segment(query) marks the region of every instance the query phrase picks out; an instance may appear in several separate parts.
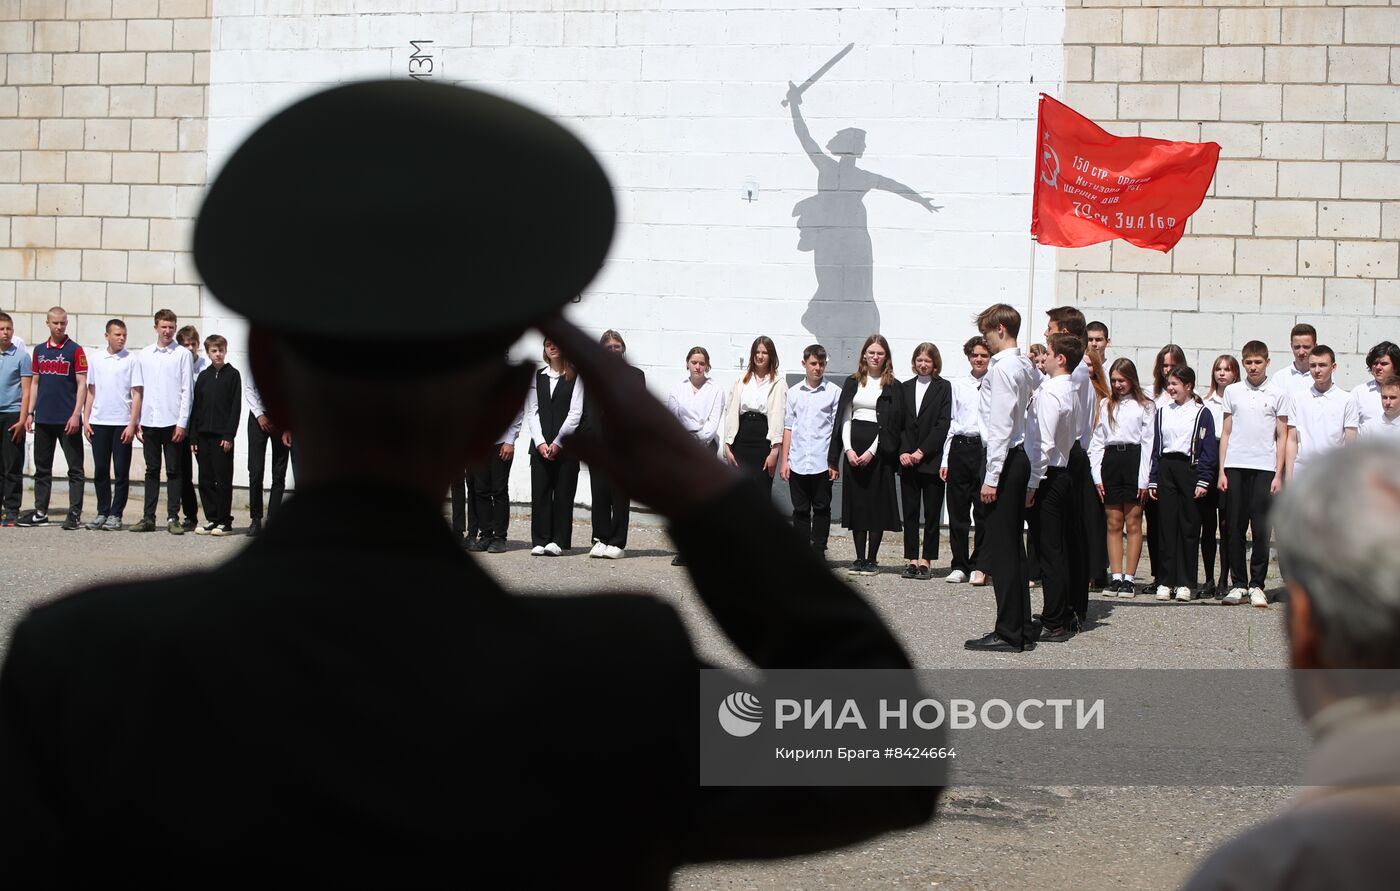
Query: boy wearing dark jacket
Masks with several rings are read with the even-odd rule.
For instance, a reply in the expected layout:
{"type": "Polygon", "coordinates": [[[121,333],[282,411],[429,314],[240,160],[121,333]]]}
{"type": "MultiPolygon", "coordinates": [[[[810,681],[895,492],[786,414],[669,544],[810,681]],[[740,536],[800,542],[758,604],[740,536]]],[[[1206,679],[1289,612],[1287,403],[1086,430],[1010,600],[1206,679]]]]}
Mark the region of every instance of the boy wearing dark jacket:
{"type": "Polygon", "coordinates": [[[190,426],[194,436],[194,448],[199,470],[199,492],[207,523],[195,530],[197,534],[221,536],[232,532],[231,495],[234,457],[233,446],[242,410],[242,384],[239,372],[226,362],[227,342],[223,336],[211,335],[203,342],[211,364],[201,372],[195,382],[190,426]]]}

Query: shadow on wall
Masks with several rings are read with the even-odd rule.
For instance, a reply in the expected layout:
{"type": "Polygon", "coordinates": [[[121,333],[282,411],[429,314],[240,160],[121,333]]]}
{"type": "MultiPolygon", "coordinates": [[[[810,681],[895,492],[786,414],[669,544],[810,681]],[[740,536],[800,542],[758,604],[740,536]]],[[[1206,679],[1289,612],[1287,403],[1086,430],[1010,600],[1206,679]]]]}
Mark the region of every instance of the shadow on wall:
{"type": "Polygon", "coordinates": [[[866,149],[866,131],[849,127],[836,132],[823,151],[811,135],[800,110],[804,88],[789,84],[787,99],[797,137],[817,172],[817,193],[798,202],[793,210],[799,232],[798,250],[813,253],[817,287],[802,318],[803,327],[827,349],[832,369],[855,368],[856,353],[866,336],[880,331],[880,314],[874,295],[872,246],[863,198],[872,189],[888,191],[936,212],[939,208],[907,185],[856,166],[866,149]]]}

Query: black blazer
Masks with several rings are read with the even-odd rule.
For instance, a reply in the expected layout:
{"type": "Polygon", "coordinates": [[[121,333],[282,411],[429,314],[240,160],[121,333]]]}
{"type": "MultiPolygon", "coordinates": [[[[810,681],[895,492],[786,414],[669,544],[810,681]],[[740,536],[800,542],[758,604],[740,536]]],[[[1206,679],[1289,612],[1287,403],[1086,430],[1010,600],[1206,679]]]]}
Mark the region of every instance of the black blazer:
{"type": "MultiPolygon", "coordinates": [[[[876,453],[882,458],[891,461],[897,465],[903,431],[904,398],[899,382],[895,381],[892,385],[883,388],[877,400],[876,409],[880,443],[876,453]]],[[[851,374],[843,383],[836,416],[836,427],[833,433],[829,450],[829,466],[839,468],[844,451],[841,434],[841,428],[846,412],[850,409],[859,384],[855,376],[851,374]]]]}
{"type": "MultiPolygon", "coordinates": [[[[911,453],[919,449],[923,449],[924,459],[912,469],[920,473],[933,474],[939,473],[943,448],[951,423],[951,383],[935,374],[932,378],[922,404],[915,413],[917,377],[901,383],[903,398],[906,409],[902,443],[900,449],[901,453],[911,453]]],[[[906,471],[911,468],[900,468],[906,471]]]]}
{"type": "MultiPolygon", "coordinates": [[[[140,875],[145,887],[253,887],[275,873],[285,882],[330,887],[666,888],[673,869],[691,861],[796,855],[854,842],[930,819],[938,790],[930,788],[730,788],[699,785],[699,657],[674,607],[637,593],[507,593],[459,547],[437,503],[407,489],[380,492],[395,522],[364,524],[364,487],[346,483],[297,491],[259,537],[216,568],[146,581],[107,583],[31,610],[14,632],[0,679],[0,853],[10,888],[93,886],[120,874],[140,875]]],[[[758,668],[909,668],[905,652],[871,607],[824,566],[755,485],[745,482],[690,512],[669,530],[690,566],[699,596],[727,637],[758,668]]]]}

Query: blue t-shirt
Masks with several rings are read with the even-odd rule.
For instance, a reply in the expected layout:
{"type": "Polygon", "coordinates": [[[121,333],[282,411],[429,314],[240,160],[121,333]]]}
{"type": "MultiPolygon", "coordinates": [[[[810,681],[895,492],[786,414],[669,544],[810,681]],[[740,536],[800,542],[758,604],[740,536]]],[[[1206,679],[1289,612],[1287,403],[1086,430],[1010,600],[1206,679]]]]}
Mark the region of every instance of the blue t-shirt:
{"type": "Polygon", "coordinates": [[[84,350],[70,338],[66,338],[61,345],[55,345],[49,340],[33,348],[32,368],[37,392],[34,402],[35,424],[65,424],[72,416],[77,403],[77,374],[87,374],[87,362],[84,350]]]}
{"type": "Polygon", "coordinates": [[[31,359],[28,353],[13,342],[7,351],[0,352],[0,413],[18,412],[22,404],[22,378],[32,376],[31,359]]]}

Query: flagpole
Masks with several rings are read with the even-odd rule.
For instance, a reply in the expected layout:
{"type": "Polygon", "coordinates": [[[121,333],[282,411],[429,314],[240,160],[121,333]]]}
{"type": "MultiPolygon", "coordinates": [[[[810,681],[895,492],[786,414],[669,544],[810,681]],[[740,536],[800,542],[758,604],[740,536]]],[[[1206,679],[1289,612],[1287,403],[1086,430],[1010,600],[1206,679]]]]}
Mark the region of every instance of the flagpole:
{"type": "Polygon", "coordinates": [[[1030,239],[1029,277],[1027,303],[1027,313],[1023,322],[1023,326],[1030,324],[1034,311],[1034,284],[1036,249],[1037,242],[1033,235],[1030,239]]]}

